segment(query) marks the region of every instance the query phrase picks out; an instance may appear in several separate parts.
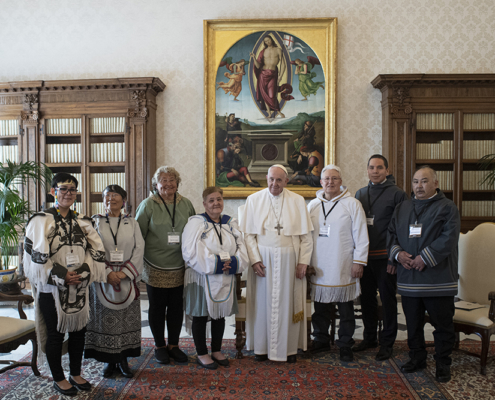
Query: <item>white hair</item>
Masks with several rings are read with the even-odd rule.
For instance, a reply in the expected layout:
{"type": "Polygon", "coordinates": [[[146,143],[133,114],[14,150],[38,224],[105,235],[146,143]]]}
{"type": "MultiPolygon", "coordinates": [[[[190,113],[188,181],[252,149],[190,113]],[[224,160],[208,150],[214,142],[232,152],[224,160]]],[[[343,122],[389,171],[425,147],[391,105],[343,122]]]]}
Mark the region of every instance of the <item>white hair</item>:
{"type": "Polygon", "coordinates": [[[275,167],[282,169],[285,173],[286,177],[288,177],[288,172],[287,170],[283,165],[279,164],[275,164],[271,166],[268,170],[267,174],[269,174],[270,170],[275,167]]]}
{"type": "Polygon", "coordinates": [[[178,187],[180,185],[181,179],[180,175],[176,169],[172,167],[166,166],[160,166],[155,172],[152,178],[152,185],[154,190],[156,190],[156,185],[158,182],[161,174],[169,174],[173,175],[176,181],[178,187]]]}
{"type": "Polygon", "coordinates": [[[321,176],[323,176],[324,172],[328,170],[334,170],[338,172],[339,174],[339,176],[342,180],[342,175],[341,168],[334,164],[330,164],[326,166],[325,166],[321,172],[321,176]]]}

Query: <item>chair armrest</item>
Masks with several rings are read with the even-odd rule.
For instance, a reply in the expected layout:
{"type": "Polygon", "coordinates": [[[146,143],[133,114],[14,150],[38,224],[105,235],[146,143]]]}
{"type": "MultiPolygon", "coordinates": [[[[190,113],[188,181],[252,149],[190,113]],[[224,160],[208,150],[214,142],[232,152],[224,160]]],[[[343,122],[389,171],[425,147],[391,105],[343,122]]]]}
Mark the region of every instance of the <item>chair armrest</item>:
{"type": "Polygon", "coordinates": [[[23,303],[27,304],[31,304],[34,300],[33,296],[27,295],[8,295],[0,292],[0,301],[18,301],[18,309],[19,315],[21,319],[27,319],[27,317],[22,308],[23,303]]]}
{"type": "Polygon", "coordinates": [[[242,286],[241,275],[242,274],[239,273],[235,274],[236,284],[236,297],[238,301],[241,300],[241,292],[242,286]]]}
{"type": "Polygon", "coordinates": [[[488,297],[490,301],[489,318],[491,321],[495,322],[495,291],[493,291],[489,293],[488,297]]]}
{"type": "Polygon", "coordinates": [[[311,276],[317,275],[316,274],[315,267],[308,265],[306,272],[306,278],[309,280],[311,276]]]}

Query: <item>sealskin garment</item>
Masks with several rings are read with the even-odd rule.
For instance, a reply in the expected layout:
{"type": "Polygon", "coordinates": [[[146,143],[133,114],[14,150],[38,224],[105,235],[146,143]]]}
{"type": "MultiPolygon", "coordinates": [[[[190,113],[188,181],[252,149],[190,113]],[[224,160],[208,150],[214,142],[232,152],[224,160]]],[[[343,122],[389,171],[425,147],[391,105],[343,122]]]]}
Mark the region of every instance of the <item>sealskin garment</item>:
{"type": "Polygon", "coordinates": [[[139,297],[139,290],[136,284],[140,281],[143,268],[144,242],[139,225],[136,220],[127,214],[122,215],[119,226],[119,217],[108,217],[104,214],[97,214],[92,217],[95,222],[95,227],[102,240],[105,249],[106,267],[106,271],[107,275],[112,271],[118,272],[122,271],[127,275],[128,279],[123,279],[120,284],[116,289],[110,284],[100,282],[94,284],[97,295],[101,303],[106,307],[110,309],[117,310],[125,309],[134,300],[139,297]],[[123,252],[123,262],[111,262],[111,253],[117,250],[123,252]],[[116,245],[111,231],[116,235],[116,245]]]}
{"type": "Polygon", "coordinates": [[[374,217],[373,224],[367,226],[370,241],[368,259],[381,259],[388,258],[387,247],[387,233],[389,224],[396,206],[403,201],[408,199],[407,194],[397,186],[393,175],[388,175],[385,182],[376,184],[369,182],[367,186],[358,190],[355,196],[361,203],[365,212],[367,218],[374,217]],[[370,211],[369,199],[372,205],[370,211]]]}
{"type": "MultiPolygon", "coordinates": [[[[82,330],[87,324],[89,317],[89,285],[93,282],[106,282],[105,259],[104,247],[98,234],[92,225],[92,220],[81,214],[77,214],[71,210],[66,218],[62,218],[54,207],[42,212],[32,215],[26,226],[24,259],[24,269],[33,289],[34,298],[37,302],[39,292],[52,293],[55,301],[58,319],[57,331],[62,332],[70,332],[82,330]],[[80,285],[65,285],[65,277],[68,271],[76,271],[82,276],[80,285]],[[68,255],[72,257],[73,264],[67,265],[68,255]]],[[[40,309],[36,306],[36,328],[41,351],[45,352],[46,334],[46,327],[40,309]]]]}
{"type": "Polygon", "coordinates": [[[389,258],[394,261],[399,252],[404,250],[414,257],[420,255],[426,265],[424,271],[407,270],[399,262],[397,272],[398,293],[405,296],[418,297],[456,296],[458,288],[458,245],[460,230],[460,217],[457,207],[451,200],[447,199],[441,190],[437,189],[437,195],[429,199],[421,200],[414,198],[404,201],[397,206],[392,218],[388,231],[387,246],[389,250],[389,258]],[[422,224],[420,237],[409,237],[410,224],[422,224]],[[419,217],[417,219],[414,208],[419,217]]]}
{"type": "Polygon", "coordinates": [[[256,354],[267,354],[269,359],[277,361],[286,361],[288,355],[296,354],[299,347],[306,351],[307,345],[305,321],[306,317],[306,278],[296,279],[295,272],[297,264],[309,264],[311,260],[313,227],[303,197],[284,189],[279,196],[271,195],[268,188],[249,196],[242,211],[240,229],[244,234],[251,266],[260,261],[266,266],[265,277],[256,276],[252,268],[248,269],[246,304],[246,344],[248,350],[254,350],[256,354]],[[279,235],[276,227],[280,221],[282,228],[279,235]]]}
{"type": "MultiPolygon", "coordinates": [[[[189,218],[182,235],[182,252],[186,266],[184,296],[186,301],[199,303],[206,301],[208,315],[213,319],[217,319],[232,315],[235,296],[235,274],[243,272],[248,266],[249,260],[243,237],[238,227],[237,220],[227,215],[221,216],[221,224],[213,222],[208,214],[204,213],[189,218]],[[203,289],[203,296],[195,299],[187,295],[189,291],[189,286],[195,284],[203,289]],[[219,256],[222,251],[230,255],[230,269],[228,274],[223,274],[224,263],[219,256]]],[[[187,304],[183,309],[188,309],[187,304]]],[[[191,315],[195,316],[205,316],[203,315],[191,315]]],[[[196,307],[188,307],[192,309],[196,307]]]]}
{"type": "Polygon", "coordinates": [[[360,202],[351,196],[346,187],[341,187],[342,193],[330,200],[324,199],[324,189],[319,190],[316,194],[316,198],[309,203],[308,208],[312,223],[315,228],[313,232],[313,249],[311,264],[316,269],[316,275],[311,277],[311,296],[313,301],[324,303],[339,302],[346,302],[356,299],[360,294],[360,278],[352,278],[351,273],[353,263],[366,265],[367,261],[369,242],[365,214],[360,202]],[[327,215],[326,222],[322,205],[327,215]]]}

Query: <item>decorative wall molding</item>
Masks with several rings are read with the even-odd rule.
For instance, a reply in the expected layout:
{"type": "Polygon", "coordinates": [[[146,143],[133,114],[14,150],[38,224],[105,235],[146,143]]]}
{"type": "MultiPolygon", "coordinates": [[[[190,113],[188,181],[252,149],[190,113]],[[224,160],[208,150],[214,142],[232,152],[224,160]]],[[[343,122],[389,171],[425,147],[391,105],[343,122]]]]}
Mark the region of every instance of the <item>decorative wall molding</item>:
{"type": "Polygon", "coordinates": [[[41,113],[40,115],[39,111],[21,111],[21,119],[26,123],[38,123],[38,122],[41,117],[41,113]]]}
{"type": "Polygon", "coordinates": [[[135,102],[135,107],[129,109],[127,115],[132,118],[138,117],[146,119],[148,114],[146,95],[146,92],[143,90],[137,90],[132,92],[131,97],[131,101],[135,102]]]}
{"type": "Polygon", "coordinates": [[[32,111],[35,104],[38,103],[38,94],[32,93],[28,93],[24,94],[23,102],[26,110],[32,111]]]}

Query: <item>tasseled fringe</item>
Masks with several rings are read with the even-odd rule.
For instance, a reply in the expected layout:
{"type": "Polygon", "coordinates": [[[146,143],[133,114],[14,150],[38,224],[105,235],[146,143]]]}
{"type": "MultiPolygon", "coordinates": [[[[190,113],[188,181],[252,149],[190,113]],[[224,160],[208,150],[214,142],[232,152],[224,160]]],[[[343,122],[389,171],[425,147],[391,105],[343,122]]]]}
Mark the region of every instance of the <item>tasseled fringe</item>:
{"type": "Polygon", "coordinates": [[[293,323],[298,323],[302,321],[303,321],[304,317],[304,311],[301,311],[294,315],[293,316],[293,323]]]}
{"type": "Polygon", "coordinates": [[[312,300],[323,303],[343,302],[347,302],[355,299],[359,296],[360,292],[360,287],[357,283],[354,285],[350,285],[342,287],[327,287],[312,285],[311,296],[312,300]]]}
{"type": "MultiPolygon", "coordinates": [[[[219,303],[208,301],[207,302],[209,316],[213,319],[217,319],[229,316],[232,314],[233,302],[233,293],[234,285],[232,285],[232,290],[228,300],[223,302],[219,303]]],[[[205,275],[198,273],[192,269],[187,269],[185,276],[184,286],[194,283],[202,287],[205,292],[205,295],[207,295],[207,286],[206,279],[205,275]]],[[[232,279],[234,279],[234,275],[232,275],[232,279]]]]}
{"type": "Polygon", "coordinates": [[[71,314],[67,314],[62,311],[59,296],[54,294],[54,295],[58,317],[58,321],[57,330],[60,332],[73,332],[78,331],[84,328],[87,324],[89,320],[89,306],[88,302],[89,298],[89,288],[87,288],[85,296],[86,298],[86,305],[83,309],[76,313],[71,314]]]}
{"type": "Polygon", "coordinates": [[[220,303],[208,303],[208,312],[212,319],[217,319],[229,316],[232,314],[233,300],[233,296],[231,295],[227,301],[220,303]]]}

